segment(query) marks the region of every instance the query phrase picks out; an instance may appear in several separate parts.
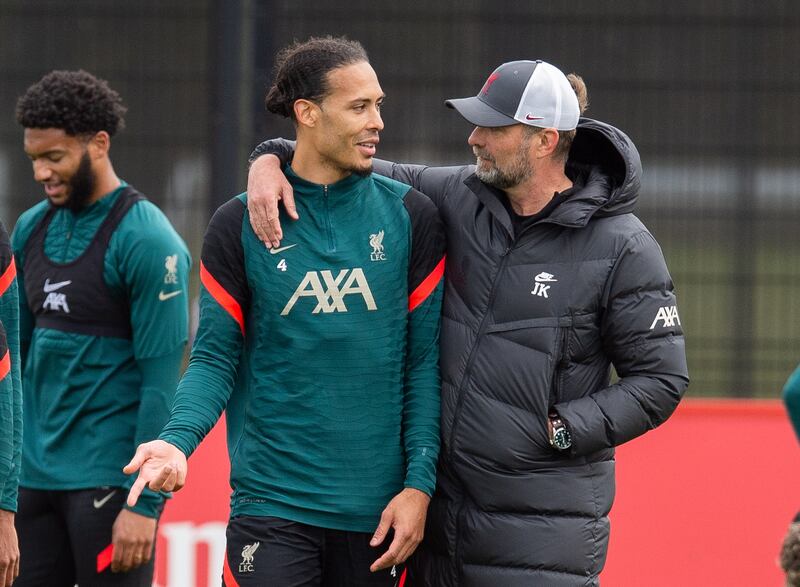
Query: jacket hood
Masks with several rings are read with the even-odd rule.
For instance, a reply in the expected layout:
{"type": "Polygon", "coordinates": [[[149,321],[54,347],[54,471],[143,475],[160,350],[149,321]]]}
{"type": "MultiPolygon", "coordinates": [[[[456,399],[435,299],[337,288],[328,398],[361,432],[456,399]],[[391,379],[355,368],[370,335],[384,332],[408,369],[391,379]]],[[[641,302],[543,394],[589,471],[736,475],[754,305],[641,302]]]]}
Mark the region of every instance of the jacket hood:
{"type": "Polygon", "coordinates": [[[610,216],[632,212],[635,207],[641,183],[642,168],[639,153],[630,138],[620,130],[608,124],[588,118],[581,117],[566,166],[568,176],[572,178],[578,188],[569,200],[557,208],[551,216],[552,220],[560,223],[583,224],[592,216],[610,216]]]}

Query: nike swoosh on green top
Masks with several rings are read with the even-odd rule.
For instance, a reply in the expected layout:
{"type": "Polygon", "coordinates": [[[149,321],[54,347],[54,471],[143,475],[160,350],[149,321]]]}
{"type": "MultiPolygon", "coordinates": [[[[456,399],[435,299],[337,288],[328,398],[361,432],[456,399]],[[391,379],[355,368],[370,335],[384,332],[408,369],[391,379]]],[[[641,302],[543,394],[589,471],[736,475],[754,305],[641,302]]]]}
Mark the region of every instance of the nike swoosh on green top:
{"type": "Polygon", "coordinates": [[[270,254],[277,254],[297,246],[297,244],[294,244],[283,247],[275,248],[270,248],[269,250],[270,254]]]}

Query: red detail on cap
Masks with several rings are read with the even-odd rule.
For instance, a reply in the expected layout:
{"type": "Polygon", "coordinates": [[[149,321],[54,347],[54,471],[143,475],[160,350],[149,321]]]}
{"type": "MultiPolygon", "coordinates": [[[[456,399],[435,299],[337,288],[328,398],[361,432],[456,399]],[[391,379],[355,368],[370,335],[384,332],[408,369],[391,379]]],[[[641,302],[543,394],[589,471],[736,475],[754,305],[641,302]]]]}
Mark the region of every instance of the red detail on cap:
{"type": "Polygon", "coordinates": [[[443,275],[445,266],[445,261],[446,257],[443,256],[432,272],[428,275],[412,293],[409,297],[409,314],[417,307],[432,293],[440,281],[443,275]]]}
{"type": "Polygon", "coordinates": [[[404,569],[402,574],[401,575],[398,585],[398,587],[404,587],[406,581],[407,575],[407,569],[404,569]]]}
{"type": "Polygon", "coordinates": [[[492,84],[499,78],[499,74],[497,72],[493,72],[489,77],[485,83],[480,93],[483,94],[487,94],[492,84]]]}
{"type": "Polygon", "coordinates": [[[110,566],[113,558],[113,544],[109,544],[106,548],[97,555],[97,573],[101,573],[110,566]]]}
{"type": "Polygon", "coordinates": [[[16,276],[16,268],[13,256],[9,265],[0,277],[0,296],[2,296],[14,280],[16,276]]]}
{"type": "Polygon", "coordinates": [[[229,565],[227,553],[225,557],[224,557],[223,576],[225,587],[240,587],[233,574],[231,570],[229,565]]]}
{"type": "Polygon", "coordinates": [[[245,330],[243,312],[239,304],[224,288],[213,276],[206,268],[201,260],[200,271],[201,282],[213,297],[233,318],[238,324],[244,336],[245,330]]]}
{"type": "Polygon", "coordinates": [[[2,359],[0,359],[0,380],[4,379],[10,371],[11,367],[10,352],[7,350],[2,359]]]}
{"type": "Polygon", "coordinates": [[[532,116],[529,114],[526,115],[526,120],[532,121],[537,120],[541,120],[544,118],[542,117],[536,117],[532,116]]]}

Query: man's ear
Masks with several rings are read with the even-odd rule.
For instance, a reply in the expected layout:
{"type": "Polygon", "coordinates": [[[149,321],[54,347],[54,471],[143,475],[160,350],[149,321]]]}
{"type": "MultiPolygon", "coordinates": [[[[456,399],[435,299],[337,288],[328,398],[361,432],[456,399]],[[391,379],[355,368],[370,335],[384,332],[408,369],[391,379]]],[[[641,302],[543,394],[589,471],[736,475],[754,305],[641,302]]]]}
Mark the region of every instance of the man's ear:
{"type": "Polygon", "coordinates": [[[308,127],[314,127],[318,122],[320,110],[319,106],[310,100],[303,99],[299,99],[294,102],[293,107],[294,113],[298,124],[308,127]]]}
{"type": "Polygon", "coordinates": [[[551,155],[557,148],[560,137],[558,130],[554,128],[546,128],[536,135],[538,142],[536,149],[536,154],[540,157],[546,157],[551,155]]]}
{"type": "Polygon", "coordinates": [[[111,144],[110,136],[107,131],[102,130],[97,132],[88,140],[87,149],[91,158],[95,159],[99,159],[107,156],[110,149],[110,142],[111,144]]]}

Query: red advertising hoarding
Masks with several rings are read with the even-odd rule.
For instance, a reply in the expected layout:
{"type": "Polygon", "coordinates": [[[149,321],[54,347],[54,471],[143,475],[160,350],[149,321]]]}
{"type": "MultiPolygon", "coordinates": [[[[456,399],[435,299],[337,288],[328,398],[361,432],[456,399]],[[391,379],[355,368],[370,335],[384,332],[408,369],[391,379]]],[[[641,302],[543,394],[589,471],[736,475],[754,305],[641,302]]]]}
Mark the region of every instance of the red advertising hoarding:
{"type": "MultiPolygon", "coordinates": [[[[695,587],[706,586],[747,587],[782,584],[776,558],[785,529],[800,505],[800,472],[797,442],[781,404],[777,401],[687,400],[664,426],[617,449],[617,497],[611,517],[612,529],[608,560],[600,582],[607,587],[695,587]]],[[[229,495],[227,454],[223,424],[216,427],[191,459],[187,486],[169,502],[159,528],[156,583],[160,587],[218,587],[220,583],[229,495]]]]}

